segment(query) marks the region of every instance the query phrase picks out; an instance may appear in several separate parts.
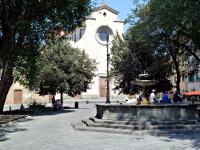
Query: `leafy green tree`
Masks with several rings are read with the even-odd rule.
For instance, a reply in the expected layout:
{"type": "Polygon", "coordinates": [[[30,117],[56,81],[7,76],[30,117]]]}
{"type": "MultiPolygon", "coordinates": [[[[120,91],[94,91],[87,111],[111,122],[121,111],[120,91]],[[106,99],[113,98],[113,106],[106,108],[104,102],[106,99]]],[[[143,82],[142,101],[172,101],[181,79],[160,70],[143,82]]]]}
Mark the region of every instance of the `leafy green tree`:
{"type": "Polygon", "coordinates": [[[174,13],[177,7],[179,7],[178,2],[175,0],[176,1],[167,0],[160,2],[162,1],[154,0],[150,0],[150,1],[136,11],[133,16],[138,19],[136,20],[138,21],[131,20],[132,23],[135,23],[135,26],[146,32],[140,32],[142,38],[147,41],[145,42],[151,41],[149,45],[155,45],[155,48],[153,49],[162,49],[161,53],[165,54],[169,54],[171,58],[172,59],[167,62],[172,62],[172,67],[176,74],[177,78],[176,85],[176,89],[180,91],[180,87],[181,69],[184,68],[185,70],[185,64],[191,60],[191,56],[198,57],[196,52],[199,50],[195,49],[194,48],[193,44],[188,45],[188,41],[184,36],[180,34],[176,24],[178,22],[173,20],[178,19],[180,19],[184,17],[184,15],[180,15],[178,11],[178,13],[174,13]],[[157,41],[156,45],[154,44],[156,43],[151,40],[157,41]]]}
{"type": "Polygon", "coordinates": [[[90,0],[75,1],[71,0],[67,1],[63,0],[55,0],[57,1],[49,0],[1,0],[0,3],[0,70],[2,70],[1,80],[0,85],[0,112],[2,112],[6,97],[11,85],[12,85],[14,75],[13,70],[16,70],[16,79],[22,80],[24,84],[30,85],[33,83],[31,80],[34,76],[34,71],[37,58],[39,54],[38,49],[45,41],[46,35],[50,31],[56,26],[60,28],[69,32],[79,25],[84,21],[86,16],[90,13],[91,8],[91,4],[90,0]]]}
{"type": "Polygon", "coordinates": [[[35,87],[39,88],[39,94],[43,95],[50,94],[55,95],[58,91],[61,95],[61,101],[63,101],[63,93],[65,93],[72,97],[78,95],[76,94],[81,94],[81,92],[86,92],[90,83],[91,83],[93,78],[95,75],[96,64],[95,60],[89,58],[89,57],[85,52],[80,50],[76,48],[72,48],[69,44],[69,43],[62,41],[57,41],[46,45],[42,50],[41,48],[41,53],[42,53],[38,63],[38,71],[37,81],[35,87]]]}
{"type": "Polygon", "coordinates": [[[118,35],[117,35],[113,41],[111,51],[111,76],[115,85],[115,87],[114,89],[119,91],[121,93],[128,93],[132,92],[137,91],[137,87],[132,88],[132,81],[135,80],[138,74],[144,71],[141,67],[141,66],[137,58],[136,58],[134,53],[131,53],[130,49],[129,49],[127,40],[126,40],[118,35]]]}
{"type": "Polygon", "coordinates": [[[113,45],[111,49],[112,58],[111,59],[112,71],[112,75],[114,79],[116,85],[115,89],[118,90],[123,93],[126,93],[137,92],[140,88],[136,85],[134,83],[139,74],[143,73],[144,71],[150,73],[152,79],[155,79],[159,81],[157,88],[159,90],[168,90],[171,88],[171,84],[168,82],[166,82],[167,80],[172,71],[171,69],[171,65],[166,62],[170,59],[167,59],[168,55],[164,53],[162,53],[158,52],[163,50],[161,49],[154,49],[154,44],[149,44],[153,41],[145,41],[144,38],[141,38],[141,34],[140,29],[139,31],[137,27],[131,27],[128,32],[126,36],[123,39],[119,36],[115,37],[115,40],[113,41],[113,45]],[[163,83],[170,85],[168,86],[160,86],[161,84],[163,85],[163,83]],[[165,88],[161,88],[163,87],[167,87],[167,89],[165,88]],[[147,42],[151,42],[149,43],[145,43],[147,42]]]}
{"type": "Polygon", "coordinates": [[[200,62],[199,49],[200,51],[200,33],[199,35],[200,31],[199,32],[200,25],[199,18],[200,12],[199,8],[200,6],[200,2],[195,0],[165,0],[161,1],[157,0],[148,0],[143,7],[136,10],[132,13],[134,14],[129,17],[129,22],[135,22],[135,17],[137,17],[137,13],[134,12],[140,12],[140,14],[143,14],[142,19],[143,21],[144,19],[145,18],[151,20],[151,25],[154,26],[160,26],[166,30],[169,34],[174,36],[170,39],[175,43],[181,47],[182,51],[187,51],[187,53],[195,58],[197,62],[200,62]]]}
{"type": "Polygon", "coordinates": [[[180,0],[166,0],[162,1],[156,0],[151,0],[148,5],[149,5],[150,11],[150,15],[155,15],[155,19],[159,20],[157,22],[165,28],[169,32],[173,33],[177,36],[172,40],[178,44],[182,47],[182,50],[185,50],[199,62],[200,62],[200,57],[198,51],[199,53],[200,47],[200,30],[199,32],[200,24],[199,19],[200,11],[199,9],[200,5],[200,1],[192,0],[182,0],[180,3],[180,0]],[[156,10],[154,9],[157,8],[156,10]]]}

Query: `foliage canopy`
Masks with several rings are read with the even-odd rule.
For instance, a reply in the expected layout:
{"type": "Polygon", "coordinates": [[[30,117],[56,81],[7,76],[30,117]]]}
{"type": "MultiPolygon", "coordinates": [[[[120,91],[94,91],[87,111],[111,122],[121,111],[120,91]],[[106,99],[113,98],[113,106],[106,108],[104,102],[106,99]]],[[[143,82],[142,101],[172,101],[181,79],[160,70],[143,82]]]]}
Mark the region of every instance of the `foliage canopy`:
{"type": "Polygon", "coordinates": [[[42,49],[41,50],[41,56],[38,63],[38,75],[36,88],[37,86],[39,89],[39,93],[42,95],[51,94],[55,96],[56,92],[62,93],[66,93],[71,96],[76,96],[77,94],[81,94],[81,92],[86,92],[86,91],[89,87],[89,85],[95,75],[96,64],[95,60],[89,58],[89,57],[85,52],[80,50],[76,48],[72,48],[67,41],[58,41],[57,42],[51,43],[47,45],[42,49]]]}
{"type": "Polygon", "coordinates": [[[32,80],[34,77],[36,66],[37,58],[39,55],[38,48],[43,44],[44,44],[48,33],[56,28],[56,30],[63,29],[69,32],[81,24],[89,14],[91,10],[92,5],[90,0],[82,0],[81,2],[76,0],[22,0],[1,0],[0,3],[0,70],[2,70],[2,73],[0,85],[0,111],[2,111],[6,98],[8,92],[13,82],[14,74],[16,80],[20,80],[24,84],[28,86],[33,84],[32,80]],[[12,73],[15,69],[15,74],[12,73]]]}

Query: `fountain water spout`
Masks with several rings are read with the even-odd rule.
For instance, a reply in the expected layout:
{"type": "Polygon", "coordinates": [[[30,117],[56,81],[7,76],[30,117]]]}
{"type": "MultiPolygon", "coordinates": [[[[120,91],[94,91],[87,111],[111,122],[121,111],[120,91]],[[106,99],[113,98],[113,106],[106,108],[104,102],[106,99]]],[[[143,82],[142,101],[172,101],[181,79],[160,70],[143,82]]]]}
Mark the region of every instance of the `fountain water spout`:
{"type": "Polygon", "coordinates": [[[154,85],[158,82],[156,80],[152,80],[150,79],[150,75],[149,74],[144,72],[143,74],[139,74],[138,77],[134,83],[139,86],[141,87],[142,91],[142,92],[141,96],[147,100],[146,95],[146,88],[150,86],[154,85]]]}

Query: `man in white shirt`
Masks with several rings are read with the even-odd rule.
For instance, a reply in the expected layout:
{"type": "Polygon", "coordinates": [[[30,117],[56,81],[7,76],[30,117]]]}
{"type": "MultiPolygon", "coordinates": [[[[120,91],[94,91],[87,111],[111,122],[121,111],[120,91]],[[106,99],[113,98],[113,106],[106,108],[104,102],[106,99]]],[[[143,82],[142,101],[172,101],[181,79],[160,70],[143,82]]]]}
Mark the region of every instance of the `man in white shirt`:
{"type": "Polygon", "coordinates": [[[158,102],[156,98],[155,91],[157,90],[153,89],[150,95],[149,99],[151,104],[159,103],[158,102]]]}

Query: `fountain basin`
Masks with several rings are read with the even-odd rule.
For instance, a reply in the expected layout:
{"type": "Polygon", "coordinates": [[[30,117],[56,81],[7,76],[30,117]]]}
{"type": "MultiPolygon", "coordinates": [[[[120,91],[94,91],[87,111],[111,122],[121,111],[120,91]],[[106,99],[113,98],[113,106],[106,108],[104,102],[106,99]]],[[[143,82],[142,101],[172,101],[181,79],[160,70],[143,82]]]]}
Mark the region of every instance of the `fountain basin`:
{"type": "Polygon", "coordinates": [[[151,86],[156,84],[158,82],[154,80],[142,80],[136,79],[135,83],[134,81],[135,84],[140,86],[143,87],[151,86]]]}
{"type": "Polygon", "coordinates": [[[97,112],[96,116],[98,119],[115,120],[126,120],[147,121],[180,121],[197,120],[198,118],[197,108],[197,104],[168,104],[148,105],[143,105],[123,104],[96,104],[97,112]]]}

